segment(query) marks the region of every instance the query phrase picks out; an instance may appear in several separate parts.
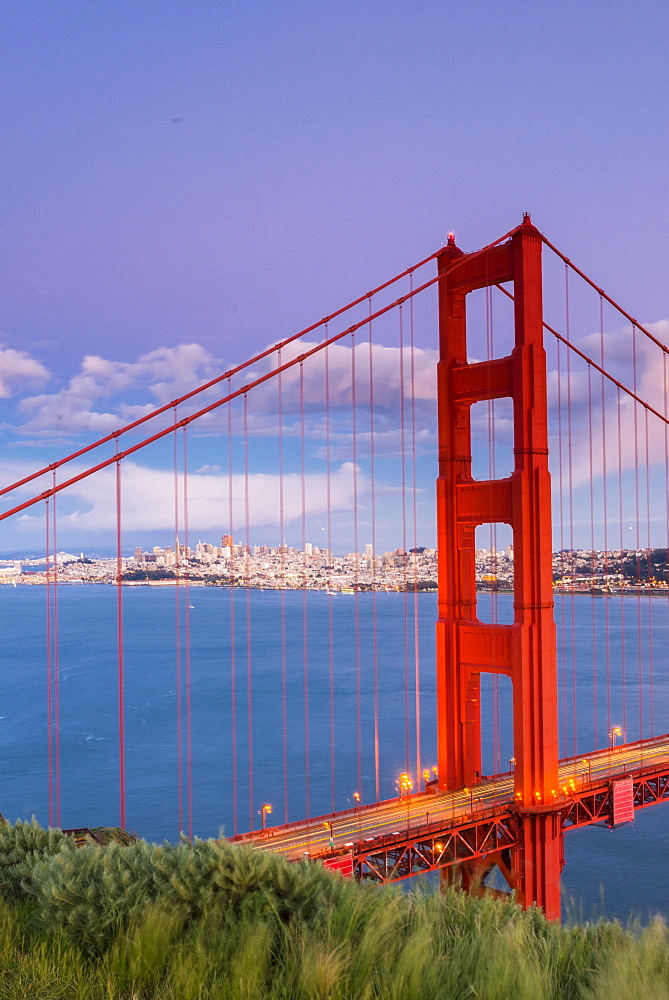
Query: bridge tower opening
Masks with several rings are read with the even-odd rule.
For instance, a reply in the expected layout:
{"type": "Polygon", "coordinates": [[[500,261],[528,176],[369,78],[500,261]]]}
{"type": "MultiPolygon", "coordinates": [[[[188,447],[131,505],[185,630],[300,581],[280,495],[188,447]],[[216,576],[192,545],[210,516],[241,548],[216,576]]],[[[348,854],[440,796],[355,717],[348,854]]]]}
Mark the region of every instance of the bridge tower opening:
{"type": "MultiPolygon", "coordinates": [[[[550,918],[560,918],[560,878],[563,836],[558,797],[558,711],[556,633],[553,613],[551,491],[548,457],[546,364],[543,337],[541,236],[528,215],[503,243],[468,255],[458,248],[452,235],[438,258],[440,356],[438,366],[439,477],[437,483],[437,521],[439,564],[439,613],[437,625],[437,706],[439,787],[450,791],[481,782],[480,673],[506,674],[513,684],[514,810],[520,836],[510,858],[489,855],[479,867],[482,872],[497,864],[524,905],[538,904],[550,918]],[[475,534],[478,525],[503,522],[512,527],[514,556],[514,613],[511,625],[481,623],[476,615],[475,534]],[[515,344],[509,356],[473,363],[468,362],[466,296],[473,290],[513,282],[515,344]],[[479,481],[472,479],[471,408],[474,403],[510,396],[513,409],[514,467],[509,477],[479,481]]],[[[459,879],[466,888],[476,880],[471,866],[460,871],[459,879]]]]}

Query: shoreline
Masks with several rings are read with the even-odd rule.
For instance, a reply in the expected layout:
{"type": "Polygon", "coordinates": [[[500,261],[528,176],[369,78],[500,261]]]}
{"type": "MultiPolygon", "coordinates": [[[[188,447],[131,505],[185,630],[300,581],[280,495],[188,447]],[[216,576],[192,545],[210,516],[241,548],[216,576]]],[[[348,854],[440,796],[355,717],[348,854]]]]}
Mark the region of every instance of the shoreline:
{"type": "MultiPolygon", "coordinates": [[[[438,593],[438,586],[404,587],[368,586],[339,588],[333,585],[325,587],[280,586],[268,584],[242,583],[213,580],[191,579],[183,577],[179,579],[155,580],[121,580],[121,586],[163,588],[180,587],[212,587],[229,590],[249,590],[284,592],[300,592],[305,590],[330,596],[350,596],[358,594],[384,593],[393,594],[438,593]]],[[[605,590],[600,588],[566,589],[562,587],[553,587],[553,595],[563,597],[587,596],[592,597],[624,596],[669,597],[669,585],[655,586],[649,587],[610,588],[605,590]]],[[[0,579],[0,588],[8,587],[61,586],[118,586],[118,580],[92,580],[57,578],[56,580],[0,579]]],[[[513,590],[504,588],[493,590],[487,587],[476,587],[476,593],[513,596],[513,590]]]]}

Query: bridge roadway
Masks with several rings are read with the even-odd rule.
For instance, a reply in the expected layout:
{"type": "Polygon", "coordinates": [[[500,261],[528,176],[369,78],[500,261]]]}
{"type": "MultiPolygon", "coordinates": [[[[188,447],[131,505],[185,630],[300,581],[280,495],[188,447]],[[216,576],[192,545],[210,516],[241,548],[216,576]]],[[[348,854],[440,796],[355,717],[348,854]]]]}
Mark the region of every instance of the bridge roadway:
{"type": "MultiPolygon", "coordinates": [[[[505,812],[513,803],[513,772],[486,777],[479,785],[452,793],[432,789],[302,821],[249,832],[230,839],[234,843],[243,844],[280,854],[293,861],[306,856],[323,859],[347,853],[358,855],[374,850],[374,842],[407,841],[415,830],[429,831],[433,835],[441,827],[444,831],[476,823],[484,817],[505,812]]],[[[653,739],[622,745],[559,761],[560,795],[565,807],[576,799],[609,787],[611,781],[626,776],[655,775],[669,770],[669,733],[653,739]]],[[[595,822],[602,817],[593,815],[589,822],[595,822]]]]}

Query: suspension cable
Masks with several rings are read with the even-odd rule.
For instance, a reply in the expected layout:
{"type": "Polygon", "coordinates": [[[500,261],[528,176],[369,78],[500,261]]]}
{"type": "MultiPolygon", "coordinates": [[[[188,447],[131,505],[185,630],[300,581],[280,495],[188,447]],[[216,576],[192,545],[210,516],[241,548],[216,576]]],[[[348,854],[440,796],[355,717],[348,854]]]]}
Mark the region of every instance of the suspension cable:
{"type": "Polygon", "coordinates": [[[665,353],[669,353],[669,347],[656,337],[633,317],[580,269],[542,234],[540,234],[544,244],[550,249],[572,270],[577,274],[592,288],[627,320],[665,353]]]}
{"type": "MultiPolygon", "coordinates": [[[[119,745],[119,822],[121,829],[125,829],[126,821],[125,743],[124,666],[123,595],[122,597],[123,579],[122,539],[121,514],[122,510],[121,501],[121,465],[119,460],[116,465],[116,500],[117,568],[116,577],[117,599],[118,674],[118,711],[119,745]]],[[[60,825],[60,816],[57,823],[60,825]]]]}

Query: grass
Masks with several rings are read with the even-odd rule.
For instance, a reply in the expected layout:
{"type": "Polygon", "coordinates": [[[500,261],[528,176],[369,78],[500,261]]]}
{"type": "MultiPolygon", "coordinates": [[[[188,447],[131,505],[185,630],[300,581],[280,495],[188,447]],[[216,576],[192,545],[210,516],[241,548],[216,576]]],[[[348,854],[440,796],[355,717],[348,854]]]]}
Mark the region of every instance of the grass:
{"type": "Polygon", "coordinates": [[[319,1000],[563,1000],[603,1000],[615,995],[630,1000],[669,1000],[669,954],[667,929],[661,920],[631,931],[606,921],[568,927],[551,924],[537,910],[521,911],[513,902],[470,898],[454,891],[404,893],[393,887],[360,886],[308,863],[289,865],[278,858],[213,841],[174,845],[88,846],[75,850],[66,840],[31,823],[0,826],[0,1000],[319,1000]]]}

